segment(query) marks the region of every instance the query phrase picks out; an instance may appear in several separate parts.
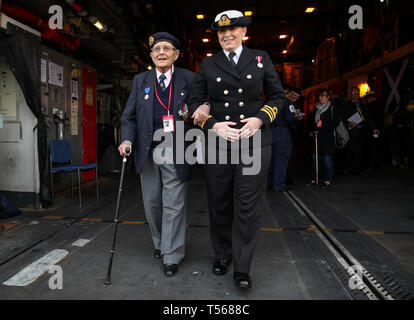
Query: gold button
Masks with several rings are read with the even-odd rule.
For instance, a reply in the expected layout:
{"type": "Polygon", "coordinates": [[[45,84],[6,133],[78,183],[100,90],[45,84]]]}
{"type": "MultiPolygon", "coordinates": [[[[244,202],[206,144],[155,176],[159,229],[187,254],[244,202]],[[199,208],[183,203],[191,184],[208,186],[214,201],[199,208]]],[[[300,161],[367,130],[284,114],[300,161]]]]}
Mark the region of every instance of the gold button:
{"type": "Polygon", "coordinates": [[[243,91],[240,87],[238,90],[238,94],[239,92],[241,94],[243,91]]]}
{"type": "Polygon", "coordinates": [[[244,106],[244,102],[239,102],[239,106],[242,107],[244,106]]]}
{"type": "Polygon", "coordinates": [[[226,108],[229,107],[229,103],[227,101],[224,105],[226,108]]]}
{"type": "Polygon", "coordinates": [[[149,151],[149,147],[146,147],[145,150],[148,151],[149,151]]]}
{"type": "Polygon", "coordinates": [[[216,80],[217,82],[221,82],[221,78],[219,76],[216,80]]]}
{"type": "Polygon", "coordinates": [[[251,79],[252,77],[253,76],[249,74],[248,76],[247,74],[247,79],[251,79]]]}
{"type": "Polygon", "coordinates": [[[244,115],[242,113],[240,116],[241,121],[242,120],[244,119],[244,115]]]}
{"type": "Polygon", "coordinates": [[[228,90],[224,90],[224,94],[227,95],[229,93],[228,90]]]}
{"type": "Polygon", "coordinates": [[[225,120],[229,120],[230,118],[231,117],[227,115],[225,118],[225,120]]]}

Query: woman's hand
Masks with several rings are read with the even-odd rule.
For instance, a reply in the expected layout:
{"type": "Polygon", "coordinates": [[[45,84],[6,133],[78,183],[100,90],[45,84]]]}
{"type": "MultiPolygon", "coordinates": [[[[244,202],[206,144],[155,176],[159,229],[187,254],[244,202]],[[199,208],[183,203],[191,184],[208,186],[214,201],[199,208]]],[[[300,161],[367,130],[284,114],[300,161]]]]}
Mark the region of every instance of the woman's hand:
{"type": "Polygon", "coordinates": [[[259,130],[263,124],[263,121],[259,118],[255,117],[251,117],[241,120],[240,122],[245,124],[240,130],[240,135],[239,139],[245,138],[249,138],[255,134],[257,130],[259,130]]]}
{"type": "Polygon", "coordinates": [[[240,134],[240,130],[238,129],[232,128],[230,127],[236,125],[236,123],[227,121],[225,122],[218,122],[213,125],[212,129],[215,130],[218,135],[226,140],[227,140],[232,142],[239,139],[240,134]]]}

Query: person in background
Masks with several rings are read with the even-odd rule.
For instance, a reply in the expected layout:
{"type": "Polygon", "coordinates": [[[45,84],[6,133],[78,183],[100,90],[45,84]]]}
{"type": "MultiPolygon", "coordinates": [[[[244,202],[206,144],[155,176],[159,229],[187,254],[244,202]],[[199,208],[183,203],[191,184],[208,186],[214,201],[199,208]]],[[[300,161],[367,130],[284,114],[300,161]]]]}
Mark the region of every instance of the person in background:
{"type": "Polygon", "coordinates": [[[367,171],[377,171],[379,168],[381,160],[381,146],[383,142],[384,126],[384,106],[376,99],[375,92],[371,91],[364,95],[363,99],[366,101],[366,108],[372,119],[373,124],[377,131],[367,135],[367,146],[366,150],[367,154],[366,156],[367,160],[367,171]]]}
{"type": "Polygon", "coordinates": [[[351,88],[351,99],[343,104],[343,120],[348,124],[350,139],[345,149],[345,173],[348,172],[359,175],[361,174],[362,155],[362,151],[364,136],[371,134],[379,135],[379,131],[375,127],[370,116],[365,106],[360,98],[360,92],[359,88],[355,86],[351,88]]]}
{"type": "MultiPolygon", "coordinates": [[[[332,95],[329,89],[322,89],[318,95],[318,102],[315,108],[308,116],[307,120],[309,136],[315,138],[315,134],[317,133],[318,145],[318,162],[319,174],[323,171],[323,179],[320,179],[321,183],[321,186],[330,187],[332,184],[334,169],[334,157],[336,148],[334,142],[334,131],[339,122],[339,117],[338,112],[331,102],[332,95]],[[323,170],[319,170],[322,166],[323,170]]],[[[312,139],[313,143],[312,150],[312,167],[313,175],[312,179],[308,185],[311,186],[316,185],[316,159],[315,140],[316,139],[312,139]]]]}
{"type": "Polygon", "coordinates": [[[286,96],[285,105],[271,125],[273,142],[272,145],[272,154],[271,163],[269,167],[268,182],[268,189],[280,192],[287,190],[286,181],[287,170],[292,152],[292,146],[291,128],[293,128],[295,124],[295,115],[298,113],[293,104],[301,97],[301,89],[291,88],[287,91],[286,96]]]}

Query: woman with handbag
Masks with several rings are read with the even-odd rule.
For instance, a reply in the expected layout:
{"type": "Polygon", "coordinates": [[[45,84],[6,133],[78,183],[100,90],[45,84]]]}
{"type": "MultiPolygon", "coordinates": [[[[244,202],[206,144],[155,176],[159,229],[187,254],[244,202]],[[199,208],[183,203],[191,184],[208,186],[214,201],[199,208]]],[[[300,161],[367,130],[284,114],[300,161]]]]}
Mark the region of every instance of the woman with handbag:
{"type": "Polygon", "coordinates": [[[322,89],[318,95],[318,103],[307,119],[307,126],[309,135],[312,139],[313,148],[312,149],[313,153],[312,157],[313,177],[310,183],[308,183],[309,186],[316,185],[317,178],[316,157],[318,160],[318,168],[321,168],[321,163],[323,166],[323,179],[319,179],[322,181],[321,186],[330,187],[332,184],[334,169],[335,139],[334,132],[339,123],[339,118],[338,113],[331,100],[332,95],[330,89],[322,89]],[[316,155],[315,141],[317,138],[317,149],[318,157],[316,155]]]}

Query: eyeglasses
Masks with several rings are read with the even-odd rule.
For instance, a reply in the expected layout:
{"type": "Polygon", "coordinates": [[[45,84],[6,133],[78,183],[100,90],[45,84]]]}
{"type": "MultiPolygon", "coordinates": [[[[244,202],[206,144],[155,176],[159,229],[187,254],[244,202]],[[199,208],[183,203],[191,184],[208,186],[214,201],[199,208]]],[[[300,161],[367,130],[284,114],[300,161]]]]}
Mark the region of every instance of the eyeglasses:
{"type": "Polygon", "coordinates": [[[168,53],[172,51],[173,51],[177,50],[173,47],[167,46],[157,46],[159,47],[155,47],[150,51],[157,53],[158,53],[162,50],[161,49],[165,52],[168,53]]]}

